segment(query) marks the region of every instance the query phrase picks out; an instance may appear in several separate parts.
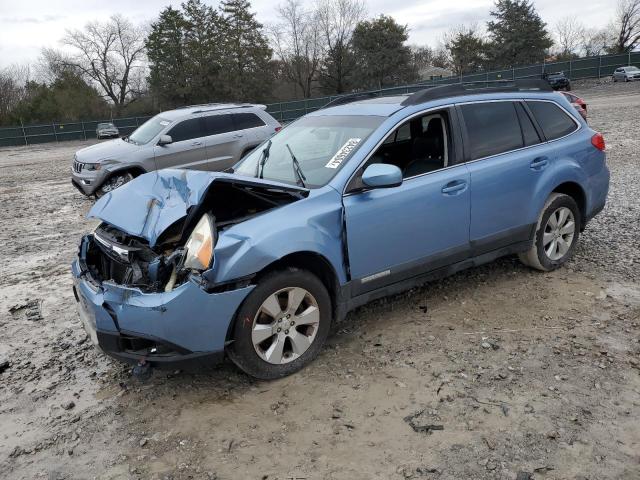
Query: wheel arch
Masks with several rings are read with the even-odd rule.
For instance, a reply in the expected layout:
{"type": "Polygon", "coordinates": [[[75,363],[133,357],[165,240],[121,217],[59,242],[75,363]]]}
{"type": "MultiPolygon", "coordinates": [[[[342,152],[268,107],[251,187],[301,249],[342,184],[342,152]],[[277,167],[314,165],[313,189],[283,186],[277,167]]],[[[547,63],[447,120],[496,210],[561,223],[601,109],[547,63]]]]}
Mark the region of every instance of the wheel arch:
{"type": "MultiPolygon", "coordinates": [[[[326,257],[319,253],[311,251],[299,251],[288,254],[281,258],[270,263],[256,273],[252,283],[256,284],[265,276],[275,271],[282,270],[289,268],[295,268],[308,271],[317,277],[323,284],[327,290],[332,304],[332,318],[335,319],[338,312],[338,307],[340,300],[340,285],[337,273],[331,263],[326,257]]],[[[226,341],[232,340],[235,324],[237,320],[237,314],[227,328],[226,341]]]]}
{"type": "Polygon", "coordinates": [[[585,191],[579,183],[571,181],[567,181],[556,186],[551,193],[559,193],[568,195],[575,201],[579,208],[581,219],[581,229],[583,229],[585,224],[587,200],[585,191]]]}

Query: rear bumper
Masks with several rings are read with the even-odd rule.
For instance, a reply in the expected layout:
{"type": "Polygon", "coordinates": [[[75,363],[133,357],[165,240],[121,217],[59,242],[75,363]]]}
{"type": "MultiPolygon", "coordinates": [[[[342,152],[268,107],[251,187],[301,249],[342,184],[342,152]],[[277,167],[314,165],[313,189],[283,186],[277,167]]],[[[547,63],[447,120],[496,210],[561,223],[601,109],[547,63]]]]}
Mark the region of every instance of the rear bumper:
{"type": "Polygon", "coordinates": [[[142,360],[156,367],[181,368],[222,361],[228,331],[237,309],[254,286],[218,293],[207,293],[192,279],[169,292],[145,293],[136,288],[122,286],[109,282],[99,283],[92,279],[84,263],[83,253],[88,237],[83,237],[78,258],[72,264],[73,286],[80,318],[91,340],[108,355],[128,363],[136,363],[142,360]]]}

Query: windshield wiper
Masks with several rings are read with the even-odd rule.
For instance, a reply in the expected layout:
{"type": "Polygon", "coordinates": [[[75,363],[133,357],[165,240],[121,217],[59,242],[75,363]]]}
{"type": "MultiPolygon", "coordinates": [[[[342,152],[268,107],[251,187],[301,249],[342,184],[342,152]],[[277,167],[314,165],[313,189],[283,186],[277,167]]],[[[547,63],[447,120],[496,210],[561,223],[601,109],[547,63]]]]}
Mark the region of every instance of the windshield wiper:
{"type": "Polygon", "coordinates": [[[256,168],[256,177],[262,179],[263,177],[264,166],[266,162],[269,157],[269,152],[272,142],[270,139],[265,147],[262,151],[261,156],[257,163],[256,168]]]}
{"type": "Polygon", "coordinates": [[[292,160],[293,169],[299,183],[306,189],[306,178],[303,173],[300,165],[292,150],[289,145],[290,144],[285,144],[285,145],[289,152],[291,156],[292,160]]]}

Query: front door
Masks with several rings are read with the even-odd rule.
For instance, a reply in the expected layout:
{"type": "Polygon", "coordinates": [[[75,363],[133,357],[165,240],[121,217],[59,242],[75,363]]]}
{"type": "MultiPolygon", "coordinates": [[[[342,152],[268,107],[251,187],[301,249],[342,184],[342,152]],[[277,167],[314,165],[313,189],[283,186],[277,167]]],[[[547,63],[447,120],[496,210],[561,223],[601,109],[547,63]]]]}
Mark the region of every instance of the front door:
{"type": "Polygon", "coordinates": [[[206,159],[206,147],[200,118],[191,118],[178,123],[170,129],[167,133],[172,139],[172,143],[165,145],[156,145],[154,148],[154,154],[157,169],[172,168],[176,168],[203,169],[206,159]]]}
{"type": "Polygon", "coordinates": [[[365,190],[355,182],[355,191],[349,186],[343,200],[350,271],[353,282],[353,294],[356,295],[404,280],[466,259],[469,253],[470,181],[469,171],[465,164],[455,164],[449,115],[444,112],[433,112],[413,118],[390,134],[368,162],[395,163],[403,172],[403,184],[397,187],[365,190]]]}

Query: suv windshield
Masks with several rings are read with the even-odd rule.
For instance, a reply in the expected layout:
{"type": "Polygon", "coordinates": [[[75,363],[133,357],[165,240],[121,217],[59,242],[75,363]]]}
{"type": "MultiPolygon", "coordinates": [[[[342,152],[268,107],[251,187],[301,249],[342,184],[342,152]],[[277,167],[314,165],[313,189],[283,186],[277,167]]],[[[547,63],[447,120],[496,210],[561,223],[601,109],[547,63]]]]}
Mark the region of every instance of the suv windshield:
{"type": "Polygon", "coordinates": [[[640,70],[639,68],[635,66],[631,66],[626,68],[626,72],[631,72],[640,70]]]}
{"type": "Polygon", "coordinates": [[[131,142],[140,145],[148,143],[151,140],[171,122],[159,116],[155,116],[147,121],[139,127],[128,137],[131,142]]]}
{"type": "Polygon", "coordinates": [[[96,126],[99,128],[111,128],[115,126],[111,123],[100,123],[96,126]]]}
{"type": "Polygon", "coordinates": [[[300,186],[300,176],[296,171],[302,174],[306,187],[316,188],[325,185],[337,172],[357,148],[386,118],[378,116],[329,116],[304,117],[288,126],[268,141],[254,150],[236,166],[234,173],[246,176],[259,177],[300,186]]]}

